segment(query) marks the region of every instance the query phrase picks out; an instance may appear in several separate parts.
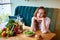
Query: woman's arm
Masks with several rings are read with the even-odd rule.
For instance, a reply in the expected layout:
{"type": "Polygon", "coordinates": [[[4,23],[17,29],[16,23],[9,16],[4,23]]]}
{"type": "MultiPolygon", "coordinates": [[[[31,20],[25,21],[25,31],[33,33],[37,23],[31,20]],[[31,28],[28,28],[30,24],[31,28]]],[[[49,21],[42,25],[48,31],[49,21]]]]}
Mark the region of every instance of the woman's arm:
{"type": "Polygon", "coordinates": [[[49,18],[45,20],[45,18],[42,18],[42,23],[43,31],[42,29],[43,33],[50,32],[49,30],[50,20],[49,18]]]}
{"type": "Polygon", "coordinates": [[[32,17],[31,24],[31,29],[29,30],[36,31],[35,27],[35,23],[36,17],[32,17]]]}
{"type": "Polygon", "coordinates": [[[37,19],[38,23],[41,19],[41,29],[42,33],[51,32],[49,31],[50,19],[48,18],[41,18],[37,19]]]}

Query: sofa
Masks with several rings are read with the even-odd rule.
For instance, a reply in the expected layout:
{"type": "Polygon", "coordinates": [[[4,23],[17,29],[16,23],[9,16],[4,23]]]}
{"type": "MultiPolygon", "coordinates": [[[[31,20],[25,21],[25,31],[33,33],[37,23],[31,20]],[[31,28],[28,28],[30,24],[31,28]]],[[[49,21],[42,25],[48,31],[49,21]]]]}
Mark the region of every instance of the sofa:
{"type": "MultiPolygon", "coordinates": [[[[17,6],[15,9],[15,11],[14,16],[18,16],[18,15],[23,17],[23,20],[26,26],[31,26],[31,20],[35,11],[38,7],[26,6],[17,6]]],[[[54,12],[54,8],[45,8],[47,13],[46,15],[51,18],[50,31],[53,32],[54,32],[55,28],[54,26],[55,24],[55,17],[54,12]]],[[[9,18],[11,17],[10,15],[9,18]]]]}

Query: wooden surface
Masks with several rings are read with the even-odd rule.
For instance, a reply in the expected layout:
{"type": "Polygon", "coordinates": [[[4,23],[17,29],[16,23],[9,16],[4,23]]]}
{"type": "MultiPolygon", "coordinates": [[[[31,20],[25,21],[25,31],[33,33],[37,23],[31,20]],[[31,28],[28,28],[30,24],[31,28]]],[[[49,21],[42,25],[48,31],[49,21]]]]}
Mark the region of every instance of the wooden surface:
{"type": "MultiPolygon", "coordinates": [[[[39,30],[37,31],[36,31],[35,35],[31,37],[28,37],[26,36],[22,33],[18,34],[17,36],[11,37],[5,38],[7,37],[3,38],[4,37],[0,38],[0,40],[36,40],[38,39],[34,36],[37,35],[41,35],[42,39],[45,40],[50,40],[57,34],[52,33],[42,34],[39,30]]],[[[31,28],[29,27],[25,27],[26,30],[27,28],[27,30],[31,28]]]]}

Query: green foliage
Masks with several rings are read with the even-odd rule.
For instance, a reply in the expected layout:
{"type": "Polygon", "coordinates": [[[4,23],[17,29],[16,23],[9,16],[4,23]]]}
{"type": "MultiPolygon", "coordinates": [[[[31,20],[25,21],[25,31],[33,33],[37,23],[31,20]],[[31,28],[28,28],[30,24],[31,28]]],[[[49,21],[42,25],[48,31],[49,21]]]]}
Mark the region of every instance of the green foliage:
{"type": "Polygon", "coordinates": [[[11,36],[15,36],[16,34],[14,31],[10,31],[10,34],[11,36]]]}
{"type": "Polygon", "coordinates": [[[11,31],[12,28],[15,24],[14,25],[15,21],[11,19],[10,19],[6,25],[6,27],[10,29],[11,31]]]}
{"type": "Polygon", "coordinates": [[[11,19],[10,19],[6,25],[6,28],[9,28],[9,30],[6,30],[7,36],[15,36],[16,34],[13,29],[14,29],[15,25],[15,21],[11,19]]]}

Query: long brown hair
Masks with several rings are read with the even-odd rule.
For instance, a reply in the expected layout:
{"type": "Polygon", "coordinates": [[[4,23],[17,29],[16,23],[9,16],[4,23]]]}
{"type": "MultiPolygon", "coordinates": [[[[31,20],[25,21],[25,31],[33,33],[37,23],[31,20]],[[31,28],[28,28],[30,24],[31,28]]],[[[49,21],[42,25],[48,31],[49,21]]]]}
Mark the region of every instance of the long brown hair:
{"type": "Polygon", "coordinates": [[[41,6],[42,7],[37,8],[34,14],[35,17],[37,17],[37,13],[39,9],[43,9],[44,10],[44,14],[43,17],[45,18],[46,17],[46,13],[45,8],[41,6]]]}

